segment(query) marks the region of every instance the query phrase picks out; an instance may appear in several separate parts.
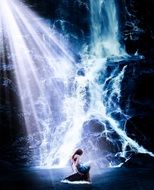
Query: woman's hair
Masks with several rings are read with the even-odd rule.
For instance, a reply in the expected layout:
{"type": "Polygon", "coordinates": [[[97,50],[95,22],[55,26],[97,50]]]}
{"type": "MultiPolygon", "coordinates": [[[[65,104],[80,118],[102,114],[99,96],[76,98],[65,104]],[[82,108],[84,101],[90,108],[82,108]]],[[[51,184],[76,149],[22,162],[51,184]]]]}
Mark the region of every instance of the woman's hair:
{"type": "Polygon", "coordinates": [[[77,155],[81,156],[83,153],[82,149],[77,149],[73,155],[72,156],[73,159],[75,155],[77,155]]]}

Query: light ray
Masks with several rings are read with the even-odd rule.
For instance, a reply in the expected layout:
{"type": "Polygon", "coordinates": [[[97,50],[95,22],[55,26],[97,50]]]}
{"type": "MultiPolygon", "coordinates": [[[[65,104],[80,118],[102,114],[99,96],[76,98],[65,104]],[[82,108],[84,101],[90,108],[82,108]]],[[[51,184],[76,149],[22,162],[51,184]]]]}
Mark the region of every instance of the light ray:
{"type": "MultiPolygon", "coordinates": [[[[39,162],[38,165],[43,165],[47,162],[45,158],[50,157],[49,166],[53,165],[54,159],[54,146],[57,150],[60,145],[60,143],[57,138],[60,138],[61,133],[59,133],[59,129],[63,122],[65,123],[67,119],[64,112],[63,103],[65,97],[69,96],[69,88],[68,90],[69,81],[73,76],[74,70],[73,59],[70,55],[69,51],[63,46],[56,35],[59,34],[51,30],[48,26],[43,23],[38,16],[33,13],[21,2],[14,0],[7,0],[3,3],[1,3],[1,19],[3,22],[3,35],[7,36],[10,49],[9,53],[11,54],[11,58],[15,68],[15,74],[18,86],[19,93],[21,98],[21,102],[28,134],[33,136],[37,136],[35,140],[38,142],[38,146],[34,152],[34,155],[39,152],[38,158],[39,162]],[[43,41],[45,36],[47,41],[43,41]],[[51,137],[52,137],[52,141],[50,142],[51,137]]],[[[63,136],[67,131],[65,128],[63,136]]],[[[75,147],[74,141],[73,143],[75,147]]]]}

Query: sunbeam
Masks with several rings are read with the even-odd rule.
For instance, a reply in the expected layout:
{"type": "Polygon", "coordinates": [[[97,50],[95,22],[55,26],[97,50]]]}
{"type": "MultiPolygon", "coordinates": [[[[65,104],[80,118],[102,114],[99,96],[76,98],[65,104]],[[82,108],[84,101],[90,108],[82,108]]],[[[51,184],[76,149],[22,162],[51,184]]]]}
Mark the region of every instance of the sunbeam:
{"type": "MultiPolygon", "coordinates": [[[[37,154],[39,162],[38,165],[48,165],[46,159],[50,158],[49,162],[50,166],[53,165],[55,150],[57,150],[62,143],[59,139],[61,135],[65,135],[71,124],[66,116],[67,108],[71,105],[65,105],[64,100],[70,96],[69,85],[70,81],[74,74],[73,58],[70,54],[69,50],[62,45],[58,38],[56,31],[51,31],[47,25],[26,6],[21,2],[15,0],[11,1],[7,0],[0,5],[1,10],[0,15],[2,28],[1,35],[1,39],[2,43],[4,35],[9,45],[6,51],[8,52],[15,69],[15,75],[21,100],[20,99],[24,115],[28,135],[35,136],[38,146],[34,152],[34,158],[37,154]],[[67,122],[67,127],[63,124],[67,122]]],[[[36,145],[31,144],[31,148],[36,145]]],[[[3,47],[2,51],[4,51],[3,47]]]]}

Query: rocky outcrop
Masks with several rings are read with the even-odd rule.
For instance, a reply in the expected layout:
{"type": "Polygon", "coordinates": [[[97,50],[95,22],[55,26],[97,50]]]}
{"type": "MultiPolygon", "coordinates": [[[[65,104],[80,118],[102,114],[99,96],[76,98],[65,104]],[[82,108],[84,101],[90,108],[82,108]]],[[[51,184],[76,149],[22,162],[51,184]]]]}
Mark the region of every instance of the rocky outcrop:
{"type": "Polygon", "coordinates": [[[154,1],[150,0],[146,1],[146,0],[139,1],[131,0],[123,0],[125,1],[116,0],[118,5],[119,5],[119,13],[120,25],[120,29],[122,33],[122,39],[125,43],[127,52],[131,54],[135,53],[138,49],[139,53],[140,53],[144,54],[154,48],[154,32],[153,17],[153,13],[154,1]]]}
{"type": "Polygon", "coordinates": [[[151,155],[145,154],[136,154],[134,155],[122,165],[122,167],[135,168],[154,168],[154,157],[149,156],[151,155]]]}

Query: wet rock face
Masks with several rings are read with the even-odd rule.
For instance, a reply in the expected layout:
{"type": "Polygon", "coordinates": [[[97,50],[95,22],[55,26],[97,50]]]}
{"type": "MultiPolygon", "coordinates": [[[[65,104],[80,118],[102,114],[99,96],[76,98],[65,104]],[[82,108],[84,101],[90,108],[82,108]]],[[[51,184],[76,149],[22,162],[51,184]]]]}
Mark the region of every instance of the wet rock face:
{"type": "Polygon", "coordinates": [[[153,60],[152,55],[151,57],[136,61],[130,61],[127,63],[127,67],[125,72],[125,76],[122,82],[121,91],[122,98],[121,99],[121,107],[125,114],[132,115],[145,114],[149,114],[153,112],[154,106],[153,108],[154,98],[151,84],[152,85],[154,81],[154,73],[153,60]]]}
{"type": "Polygon", "coordinates": [[[154,152],[154,140],[153,142],[154,136],[153,130],[154,124],[153,116],[154,110],[154,96],[151,85],[154,83],[154,69],[153,64],[151,61],[152,58],[146,58],[145,60],[141,60],[133,63],[128,64],[122,84],[121,99],[121,108],[122,110],[125,114],[130,116],[131,118],[127,120],[126,126],[126,131],[129,137],[130,137],[146,148],[148,150],[154,152]]]}
{"type": "Polygon", "coordinates": [[[126,124],[126,129],[127,135],[137,142],[141,145],[148,150],[152,152],[154,152],[154,140],[153,129],[154,123],[153,116],[148,115],[147,116],[145,112],[145,115],[137,115],[128,120],[126,124]]]}
{"type": "Polygon", "coordinates": [[[134,53],[138,50],[140,53],[144,53],[149,50],[154,48],[154,25],[152,24],[154,21],[153,13],[154,1],[150,0],[134,1],[136,0],[125,0],[123,1],[117,0],[117,4],[119,5],[119,11],[120,23],[122,35],[122,39],[123,39],[126,46],[126,49],[128,53],[134,53]]]}
{"type": "Polygon", "coordinates": [[[26,134],[26,129],[24,126],[24,119],[19,100],[18,89],[17,90],[16,80],[14,76],[14,68],[12,64],[8,62],[7,58],[6,57],[5,62],[1,62],[0,69],[0,159],[2,159],[8,161],[12,161],[16,159],[18,154],[16,153],[17,147],[11,145],[14,143],[14,142],[18,137],[26,134]]]}
{"type": "Polygon", "coordinates": [[[55,0],[57,1],[51,0],[45,0],[47,1],[41,0],[24,0],[25,3],[34,10],[42,16],[46,18],[53,19],[57,18],[56,17],[56,14],[57,6],[60,2],[62,0],[55,0]]]}
{"type": "Polygon", "coordinates": [[[126,162],[122,165],[122,167],[135,168],[154,168],[154,158],[147,154],[137,154],[135,155],[134,155],[126,162]]]}
{"type": "Polygon", "coordinates": [[[81,47],[81,45],[89,39],[90,28],[89,23],[90,22],[89,15],[90,15],[89,8],[89,1],[87,0],[56,0],[58,1],[52,0],[46,0],[48,1],[40,0],[25,0],[25,2],[41,16],[48,20],[52,25],[57,30],[65,35],[65,39],[71,44],[73,44],[73,48],[74,52],[73,53],[79,52],[79,50],[81,47]]]}

